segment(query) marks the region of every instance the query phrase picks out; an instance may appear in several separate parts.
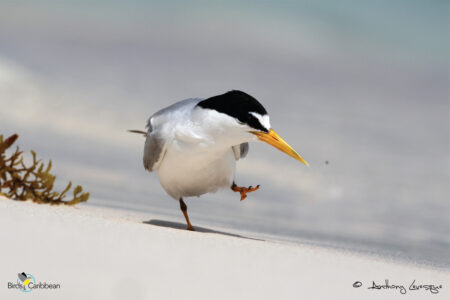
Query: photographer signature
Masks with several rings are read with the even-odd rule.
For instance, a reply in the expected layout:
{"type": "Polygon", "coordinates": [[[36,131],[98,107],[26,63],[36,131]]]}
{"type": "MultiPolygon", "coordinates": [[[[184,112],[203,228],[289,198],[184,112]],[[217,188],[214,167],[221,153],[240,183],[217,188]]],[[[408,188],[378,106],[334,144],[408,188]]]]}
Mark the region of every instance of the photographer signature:
{"type": "MultiPolygon", "coordinates": [[[[402,294],[406,294],[408,290],[413,291],[423,290],[428,291],[433,294],[437,294],[442,288],[442,284],[438,285],[430,284],[417,284],[414,279],[408,287],[404,286],[406,285],[390,284],[388,279],[387,278],[383,284],[378,284],[373,280],[371,285],[366,289],[379,290],[398,290],[402,294]]],[[[353,285],[354,288],[358,288],[363,285],[360,281],[356,281],[353,285]]]]}

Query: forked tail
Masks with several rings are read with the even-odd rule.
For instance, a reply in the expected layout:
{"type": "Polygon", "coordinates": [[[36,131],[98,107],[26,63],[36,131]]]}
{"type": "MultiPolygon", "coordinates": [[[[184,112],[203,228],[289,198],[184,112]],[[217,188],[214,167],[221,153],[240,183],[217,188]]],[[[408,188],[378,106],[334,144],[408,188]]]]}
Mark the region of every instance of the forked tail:
{"type": "Polygon", "coordinates": [[[145,137],[147,136],[147,132],[139,130],[128,130],[128,132],[139,134],[145,135],[143,136],[145,137]]]}

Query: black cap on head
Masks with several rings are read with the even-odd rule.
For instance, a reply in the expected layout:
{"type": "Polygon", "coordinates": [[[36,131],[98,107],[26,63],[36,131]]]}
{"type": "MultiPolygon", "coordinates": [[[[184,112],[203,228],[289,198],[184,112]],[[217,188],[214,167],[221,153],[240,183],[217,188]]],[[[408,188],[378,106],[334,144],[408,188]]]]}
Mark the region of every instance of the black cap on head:
{"type": "Polygon", "coordinates": [[[263,106],[253,97],[241,91],[233,90],[223,94],[209,98],[198,103],[197,106],[207,109],[212,109],[230,116],[238,120],[239,122],[244,123],[255,129],[268,132],[268,129],[263,126],[256,117],[249,113],[253,112],[262,116],[267,115],[267,112],[263,106]]]}

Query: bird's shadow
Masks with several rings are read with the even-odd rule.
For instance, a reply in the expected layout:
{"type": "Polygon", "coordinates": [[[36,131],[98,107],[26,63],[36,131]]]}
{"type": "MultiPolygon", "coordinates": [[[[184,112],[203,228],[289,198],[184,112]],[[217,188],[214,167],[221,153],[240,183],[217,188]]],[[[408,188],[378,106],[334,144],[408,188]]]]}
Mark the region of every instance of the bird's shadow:
{"type": "MultiPolygon", "coordinates": [[[[152,219],[148,221],[143,221],[143,223],[151,225],[163,227],[176,229],[187,230],[186,228],[186,224],[182,223],[175,222],[163,220],[153,219],[152,219]]],[[[206,233],[211,233],[234,237],[259,241],[265,241],[262,239],[254,238],[232,233],[221,231],[211,229],[198,226],[194,226],[195,232],[206,233]]]]}

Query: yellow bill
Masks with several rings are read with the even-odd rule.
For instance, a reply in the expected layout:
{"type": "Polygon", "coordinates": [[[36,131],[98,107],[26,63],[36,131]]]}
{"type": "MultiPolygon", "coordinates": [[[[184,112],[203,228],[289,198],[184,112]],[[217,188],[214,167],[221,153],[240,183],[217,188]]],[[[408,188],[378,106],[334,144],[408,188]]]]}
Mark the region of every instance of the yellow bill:
{"type": "Polygon", "coordinates": [[[255,134],[259,139],[260,140],[265,142],[273,146],[279,150],[285,153],[308,166],[309,166],[308,162],[307,162],[288,144],[272,129],[268,132],[269,133],[255,131],[251,131],[251,133],[255,134]]]}

